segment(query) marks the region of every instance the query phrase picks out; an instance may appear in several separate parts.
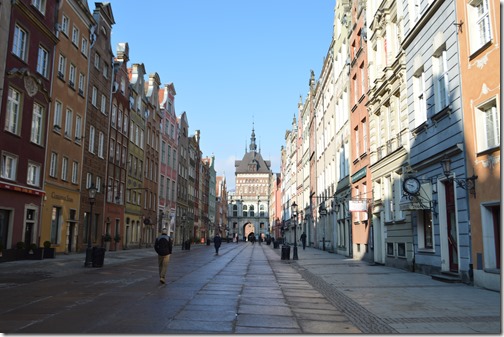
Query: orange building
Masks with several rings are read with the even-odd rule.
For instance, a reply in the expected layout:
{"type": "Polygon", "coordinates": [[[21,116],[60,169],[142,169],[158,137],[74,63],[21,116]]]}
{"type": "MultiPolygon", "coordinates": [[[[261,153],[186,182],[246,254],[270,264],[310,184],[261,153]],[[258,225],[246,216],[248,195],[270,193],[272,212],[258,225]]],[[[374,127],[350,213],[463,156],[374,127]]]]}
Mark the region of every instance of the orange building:
{"type": "Polygon", "coordinates": [[[470,192],[469,205],[470,213],[473,276],[475,285],[495,290],[500,290],[501,229],[500,224],[501,217],[500,136],[500,42],[500,3],[496,0],[487,0],[475,1],[457,0],[457,20],[460,49],[460,65],[462,89],[467,166],[466,178],[476,175],[474,190],[467,186],[470,192]]]}

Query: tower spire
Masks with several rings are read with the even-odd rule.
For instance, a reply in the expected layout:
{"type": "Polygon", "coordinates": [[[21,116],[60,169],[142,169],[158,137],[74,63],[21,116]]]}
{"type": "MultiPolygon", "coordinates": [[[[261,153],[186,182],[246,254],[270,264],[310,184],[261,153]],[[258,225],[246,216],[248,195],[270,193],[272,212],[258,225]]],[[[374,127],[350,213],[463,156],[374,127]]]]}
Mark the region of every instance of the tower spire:
{"type": "Polygon", "coordinates": [[[250,151],[254,151],[254,153],[257,149],[257,146],[255,142],[256,141],[254,127],[254,122],[253,125],[251,137],[251,141],[250,148],[249,146],[250,151]]]}

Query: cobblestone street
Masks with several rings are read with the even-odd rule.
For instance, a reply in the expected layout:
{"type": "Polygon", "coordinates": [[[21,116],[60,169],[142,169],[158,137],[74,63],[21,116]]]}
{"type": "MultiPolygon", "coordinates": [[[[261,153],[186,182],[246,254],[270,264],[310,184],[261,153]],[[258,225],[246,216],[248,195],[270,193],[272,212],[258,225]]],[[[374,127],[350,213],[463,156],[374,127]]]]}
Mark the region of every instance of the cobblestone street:
{"type": "Polygon", "coordinates": [[[424,275],[347,259],[341,256],[312,248],[300,249],[298,261],[280,259],[280,250],[266,244],[226,243],[221,247],[220,255],[216,257],[212,246],[195,245],[188,251],[175,246],[168,270],[167,285],[161,285],[157,277],[156,255],[152,248],[106,252],[104,267],[100,268],[83,268],[84,254],[60,255],[53,259],[0,263],[0,294],[4,304],[0,310],[0,325],[2,333],[106,333],[129,334],[164,333],[305,333],[330,333],[334,334],[361,333],[395,334],[400,333],[486,333],[499,334],[501,330],[500,294],[462,284],[443,283],[424,275]]]}

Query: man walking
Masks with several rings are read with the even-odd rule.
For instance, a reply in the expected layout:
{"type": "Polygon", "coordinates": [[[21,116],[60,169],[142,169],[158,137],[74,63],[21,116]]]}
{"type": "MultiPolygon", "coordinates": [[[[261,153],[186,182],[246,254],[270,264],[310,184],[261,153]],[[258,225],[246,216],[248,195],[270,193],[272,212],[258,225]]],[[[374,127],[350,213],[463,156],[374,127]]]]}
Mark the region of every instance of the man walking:
{"type": "Polygon", "coordinates": [[[214,238],[215,255],[218,255],[219,250],[222,240],[219,233],[217,233],[214,238]]]}
{"type": "Polygon", "coordinates": [[[303,250],[305,250],[306,244],[306,240],[307,236],[306,235],[304,231],[300,237],[302,244],[303,250]]]}
{"type": "Polygon", "coordinates": [[[171,237],[167,235],[167,229],[163,227],[162,233],[155,241],[154,248],[158,255],[158,262],[160,282],[165,285],[165,278],[168,264],[172,250],[173,243],[171,237]]]}

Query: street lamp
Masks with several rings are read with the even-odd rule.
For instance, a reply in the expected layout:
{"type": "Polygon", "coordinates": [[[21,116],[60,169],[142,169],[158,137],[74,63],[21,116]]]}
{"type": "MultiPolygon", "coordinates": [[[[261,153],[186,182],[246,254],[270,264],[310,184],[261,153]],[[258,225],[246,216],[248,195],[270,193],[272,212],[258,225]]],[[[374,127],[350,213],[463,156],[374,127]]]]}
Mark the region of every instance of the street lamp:
{"type": "Polygon", "coordinates": [[[475,181],[479,177],[473,174],[471,177],[459,179],[452,177],[451,166],[451,161],[449,157],[445,156],[441,161],[443,172],[446,177],[450,183],[456,182],[457,186],[458,186],[466,190],[476,198],[475,181]]]}
{"type": "Polygon", "coordinates": [[[186,213],[183,213],[182,218],[182,250],[186,249],[185,248],[185,227],[186,217],[186,213]]]}
{"type": "Polygon", "coordinates": [[[97,191],[97,188],[96,188],[93,183],[90,188],[88,190],[88,194],[90,206],[90,218],[88,228],[88,243],[86,251],[85,267],[91,267],[92,265],[92,256],[91,235],[91,231],[93,219],[93,204],[94,204],[97,191]]]}
{"type": "Polygon", "coordinates": [[[297,221],[298,207],[296,203],[294,202],[291,206],[292,214],[292,218],[294,230],[294,234],[295,238],[294,241],[293,256],[293,260],[298,260],[297,241],[297,230],[296,232],[297,226],[297,221]]]}

